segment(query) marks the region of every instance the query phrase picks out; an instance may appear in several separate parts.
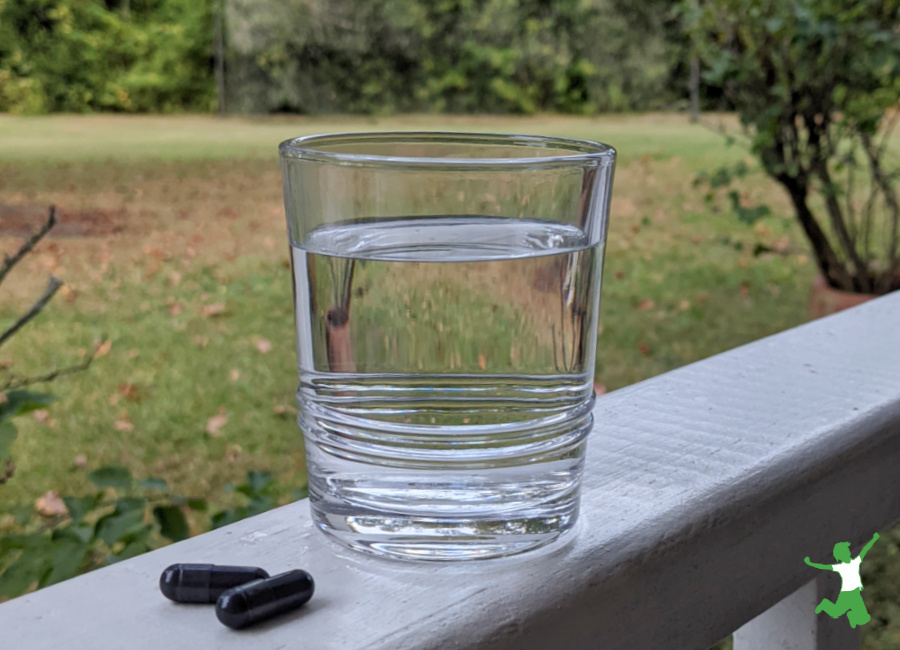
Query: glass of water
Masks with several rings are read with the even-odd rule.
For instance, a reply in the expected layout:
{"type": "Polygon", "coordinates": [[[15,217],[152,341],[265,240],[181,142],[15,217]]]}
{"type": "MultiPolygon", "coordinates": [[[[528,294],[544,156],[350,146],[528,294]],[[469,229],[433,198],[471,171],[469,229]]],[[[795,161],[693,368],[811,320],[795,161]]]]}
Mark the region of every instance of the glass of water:
{"type": "Polygon", "coordinates": [[[324,135],[298,138],[280,144],[292,262],[299,374],[299,425],[304,435],[313,518],[323,531],[352,548],[397,559],[462,560],[510,555],[547,545],[571,528],[577,519],[586,440],[593,423],[593,379],[602,263],[615,158],[612,147],[592,142],[537,136],[415,132],[324,135]]]}

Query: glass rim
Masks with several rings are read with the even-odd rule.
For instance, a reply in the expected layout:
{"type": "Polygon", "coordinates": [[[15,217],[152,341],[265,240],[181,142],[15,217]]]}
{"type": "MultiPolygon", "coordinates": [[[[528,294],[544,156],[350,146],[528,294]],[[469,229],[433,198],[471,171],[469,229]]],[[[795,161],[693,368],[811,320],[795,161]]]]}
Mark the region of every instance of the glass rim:
{"type": "Polygon", "coordinates": [[[612,146],[594,141],[552,136],[496,133],[433,131],[371,131],[308,135],[289,139],[280,143],[279,151],[281,159],[294,159],[354,166],[369,166],[403,168],[461,168],[484,167],[508,169],[534,169],[584,165],[590,163],[608,165],[615,161],[616,151],[612,146]],[[326,151],[315,145],[349,143],[370,144],[379,142],[406,144],[455,144],[494,145],[538,149],[556,149],[573,152],[558,155],[491,158],[483,157],[455,157],[393,156],[326,151]]]}

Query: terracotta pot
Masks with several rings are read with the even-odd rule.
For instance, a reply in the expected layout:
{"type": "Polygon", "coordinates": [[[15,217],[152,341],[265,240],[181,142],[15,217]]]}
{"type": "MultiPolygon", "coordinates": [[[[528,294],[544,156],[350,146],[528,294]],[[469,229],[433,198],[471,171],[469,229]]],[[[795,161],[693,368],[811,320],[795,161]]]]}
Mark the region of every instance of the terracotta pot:
{"type": "Polygon", "coordinates": [[[831,288],[820,274],[814,281],[810,292],[809,311],[812,318],[820,318],[861,304],[877,297],[876,294],[855,293],[831,288]]]}

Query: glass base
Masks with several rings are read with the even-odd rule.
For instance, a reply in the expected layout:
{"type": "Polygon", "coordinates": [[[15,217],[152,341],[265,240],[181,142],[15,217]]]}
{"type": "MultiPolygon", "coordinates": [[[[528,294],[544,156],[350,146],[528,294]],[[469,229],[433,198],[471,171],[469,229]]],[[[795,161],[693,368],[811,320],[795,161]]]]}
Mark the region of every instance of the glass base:
{"type": "MultiPolygon", "coordinates": [[[[579,387],[571,408],[516,421],[502,411],[508,421],[500,424],[426,425],[411,423],[384,423],[317,404],[302,402],[301,427],[305,433],[311,509],[316,526],[345,546],[371,554],[407,560],[453,561],[494,558],[518,554],[548,545],[576,524],[587,436],[591,428],[593,399],[581,400],[579,387]]],[[[468,397],[466,403],[473,412],[484,404],[468,397]]]]}
{"type": "Polygon", "coordinates": [[[342,515],[336,512],[321,512],[313,505],[313,518],[317,526],[337,542],[356,551],[399,560],[452,561],[478,560],[511,556],[541,548],[556,541],[574,526],[577,520],[579,500],[576,495],[555,503],[532,509],[526,516],[517,517],[513,512],[501,519],[430,517],[377,513],[359,513],[342,515]]]}

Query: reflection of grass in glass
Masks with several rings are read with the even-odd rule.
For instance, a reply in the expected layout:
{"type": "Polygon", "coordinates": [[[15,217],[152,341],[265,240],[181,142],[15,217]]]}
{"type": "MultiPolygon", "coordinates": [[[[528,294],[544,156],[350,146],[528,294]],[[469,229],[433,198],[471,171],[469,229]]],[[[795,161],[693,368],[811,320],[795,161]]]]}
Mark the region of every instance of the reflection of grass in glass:
{"type": "Polygon", "coordinates": [[[354,339],[361,347],[357,355],[363,371],[445,373],[519,372],[529,367],[535,371],[551,362],[550,352],[534,344],[536,337],[526,313],[507,302],[506,287],[495,287],[495,297],[460,280],[448,278],[419,283],[413,279],[403,282],[397,276],[408,273],[413,277],[417,270],[398,267],[395,274],[384,264],[370,263],[359,273],[362,286],[381,287],[365,291],[353,306],[354,339]],[[524,346],[528,347],[531,343],[526,355],[519,350],[524,346]]]}

